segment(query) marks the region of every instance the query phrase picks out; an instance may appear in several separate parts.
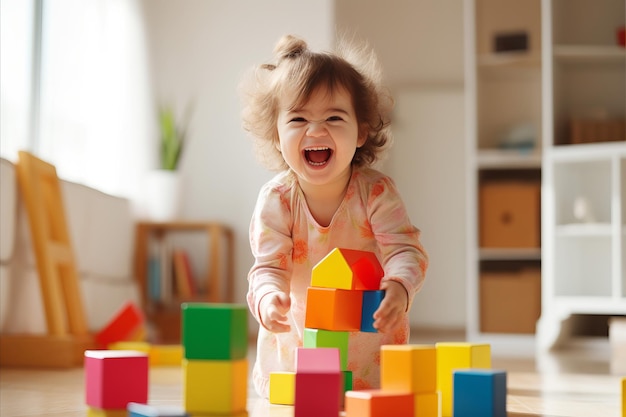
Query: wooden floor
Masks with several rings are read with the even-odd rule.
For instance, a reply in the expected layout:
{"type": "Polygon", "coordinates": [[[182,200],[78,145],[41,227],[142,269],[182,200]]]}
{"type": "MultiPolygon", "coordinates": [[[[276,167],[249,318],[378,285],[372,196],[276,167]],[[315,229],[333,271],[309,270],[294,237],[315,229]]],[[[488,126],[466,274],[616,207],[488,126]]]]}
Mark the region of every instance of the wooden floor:
{"type": "MultiPolygon", "coordinates": [[[[558,417],[621,417],[621,377],[610,374],[608,350],[603,348],[583,351],[578,349],[565,350],[536,359],[526,359],[493,357],[492,368],[507,370],[508,386],[507,406],[509,417],[543,416],[558,417]]],[[[84,402],[84,375],[82,369],[60,370],[34,370],[0,369],[0,417],[40,416],[61,417],[85,417],[87,409],[84,402]]],[[[150,369],[150,383],[149,400],[150,404],[171,405],[181,405],[182,393],[181,371],[178,367],[160,367],[150,369]]],[[[293,417],[293,407],[272,405],[258,398],[250,386],[249,392],[248,417],[293,417]]],[[[250,350],[251,365],[254,355],[254,349],[250,350]]]]}

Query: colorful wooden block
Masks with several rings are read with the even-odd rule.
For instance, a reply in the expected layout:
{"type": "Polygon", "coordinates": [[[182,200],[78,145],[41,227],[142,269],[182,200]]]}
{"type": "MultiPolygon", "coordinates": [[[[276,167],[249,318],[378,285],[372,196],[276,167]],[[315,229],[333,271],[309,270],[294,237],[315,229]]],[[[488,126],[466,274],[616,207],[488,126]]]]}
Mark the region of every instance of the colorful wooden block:
{"type": "Polygon", "coordinates": [[[294,405],[295,393],[295,372],[271,372],[270,375],[269,400],[270,404],[290,405],[294,405]]]}
{"type": "Polygon", "coordinates": [[[311,286],[316,287],[344,289],[347,290],[378,290],[380,287],[380,282],[384,274],[382,266],[373,252],[340,248],[335,248],[312,268],[311,282],[311,286]]]}
{"type": "Polygon", "coordinates": [[[343,376],[343,389],[344,393],[353,389],[353,375],[352,371],[347,370],[343,370],[342,372],[343,376]]]}
{"type": "Polygon", "coordinates": [[[87,417],[127,417],[127,409],[102,409],[91,407],[87,407],[87,417]]]}
{"type": "Polygon", "coordinates": [[[441,417],[441,395],[439,391],[435,392],[429,393],[424,393],[414,394],[415,400],[415,417],[441,417]]]}
{"type": "Polygon", "coordinates": [[[148,398],[148,355],[142,352],[118,350],[87,350],[84,354],[85,360],[84,364],[85,372],[86,404],[91,407],[101,409],[125,409],[129,402],[146,403],[148,398]]]}
{"type": "Polygon", "coordinates": [[[340,372],[341,370],[339,349],[335,348],[297,348],[295,361],[296,363],[296,373],[309,373],[340,372]]]}
{"type": "Polygon", "coordinates": [[[96,341],[101,347],[106,348],[109,344],[120,341],[133,340],[137,340],[137,333],[142,330],[145,321],[141,309],[131,302],[124,304],[104,328],[99,331],[95,336],[96,341]]]}
{"type": "Polygon", "coordinates": [[[453,374],[453,413],[454,417],[472,417],[476,416],[487,417],[506,417],[507,376],[505,371],[476,369],[471,369],[467,370],[456,370],[453,374]]]}
{"type": "Polygon", "coordinates": [[[340,370],[332,372],[321,372],[317,373],[313,372],[296,372],[295,378],[294,417],[336,417],[339,415],[341,400],[343,393],[342,375],[340,370]]]}
{"type": "Polygon", "coordinates": [[[152,348],[151,344],[146,342],[130,341],[122,341],[116,342],[108,345],[108,350],[131,350],[145,353],[150,356],[150,352],[152,348]]]}
{"type": "Polygon", "coordinates": [[[210,360],[228,360],[241,359],[246,357],[248,345],[248,313],[247,306],[236,304],[204,303],[185,303],[181,304],[182,312],[182,342],[185,359],[210,360]]]}
{"type": "Polygon", "coordinates": [[[186,411],[192,415],[215,414],[232,414],[246,411],[247,393],[247,374],[248,368],[247,359],[229,360],[191,360],[183,359],[182,365],[183,369],[183,404],[186,411]]]}
{"type": "Polygon", "coordinates": [[[437,355],[437,389],[441,392],[442,408],[442,417],[452,417],[452,388],[453,390],[452,379],[453,371],[459,369],[475,369],[473,368],[486,369],[491,368],[491,352],[489,344],[482,344],[446,342],[446,343],[436,343],[437,355]]]}
{"type": "Polygon", "coordinates": [[[165,345],[158,344],[156,345],[152,345],[150,352],[150,364],[154,366],[181,366],[182,361],[183,357],[183,350],[182,345],[177,344],[165,345]]]}
{"type": "Polygon", "coordinates": [[[373,326],[374,320],[373,316],[379,307],[383,299],[385,294],[385,290],[378,290],[374,291],[363,291],[363,296],[361,320],[361,326],[360,331],[365,332],[378,332],[373,326]]]}
{"type": "Polygon", "coordinates": [[[342,370],[346,370],[348,361],[348,348],[349,332],[343,331],[332,331],[320,329],[314,329],[304,328],[303,347],[308,348],[318,348],[322,347],[329,348],[338,348],[340,355],[340,364],[342,370]]]}
{"type": "Polygon", "coordinates": [[[345,394],[345,417],[387,417],[391,416],[398,417],[415,417],[414,410],[414,395],[409,392],[398,392],[382,390],[361,390],[357,391],[350,391],[345,394]]]}
{"type": "Polygon", "coordinates": [[[363,301],[362,291],[353,291],[337,289],[309,287],[307,291],[307,305],[305,315],[305,328],[311,328],[338,331],[359,331],[361,326],[362,301],[363,301]]]}
{"type": "Polygon", "coordinates": [[[160,406],[136,403],[133,402],[128,404],[127,409],[128,413],[128,417],[190,417],[182,407],[176,406],[158,405],[160,406]]]}
{"type": "Polygon", "coordinates": [[[417,393],[434,393],[437,389],[437,352],[434,345],[382,345],[381,350],[381,389],[393,391],[401,391],[417,393]]]}

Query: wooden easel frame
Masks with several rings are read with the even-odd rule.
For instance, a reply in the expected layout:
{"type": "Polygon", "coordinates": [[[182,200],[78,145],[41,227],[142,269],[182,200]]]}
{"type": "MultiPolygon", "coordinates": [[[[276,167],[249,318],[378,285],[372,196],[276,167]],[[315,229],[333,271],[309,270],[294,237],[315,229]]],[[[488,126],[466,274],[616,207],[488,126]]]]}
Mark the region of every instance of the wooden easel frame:
{"type": "Polygon", "coordinates": [[[17,166],[17,175],[19,187],[29,220],[31,238],[35,255],[48,333],[47,335],[1,335],[0,340],[0,365],[15,366],[46,366],[59,367],[79,365],[83,362],[83,347],[91,347],[93,339],[89,332],[80,290],[79,275],[65,215],[61,186],[54,166],[25,151],[20,151],[17,166]],[[47,354],[46,350],[53,350],[58,361],[47,354]]]}

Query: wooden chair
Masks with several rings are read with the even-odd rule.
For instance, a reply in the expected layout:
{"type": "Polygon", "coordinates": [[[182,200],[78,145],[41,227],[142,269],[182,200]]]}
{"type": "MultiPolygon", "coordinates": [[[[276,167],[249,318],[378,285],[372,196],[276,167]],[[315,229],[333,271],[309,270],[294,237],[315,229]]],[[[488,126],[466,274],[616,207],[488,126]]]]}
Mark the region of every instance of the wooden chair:
{"type": "Polygon", "coordinates": [[[90,346],[93,339],[89,333],[79,283],[79,275],[65,215],[62,193],[55,167],[27,152],[20,151],[17,166],[17,175],[19,187],[28,217],[32,242],[35,255],[48,333],[40,336],[28,335],[3,335],[0,339],[0,364],[6,365],[61,366],[70,366],[82,363],[82,347],[90,346]],[[58,361],[42,358],[48,355],[43,351],[54,346],[57,353],[58,361]]]}

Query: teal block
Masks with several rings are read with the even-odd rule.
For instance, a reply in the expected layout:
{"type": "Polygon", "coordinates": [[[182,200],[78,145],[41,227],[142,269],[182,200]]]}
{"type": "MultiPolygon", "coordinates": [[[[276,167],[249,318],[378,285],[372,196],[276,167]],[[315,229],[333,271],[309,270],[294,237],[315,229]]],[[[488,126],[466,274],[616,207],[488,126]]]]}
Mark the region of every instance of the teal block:
{"type": "Polygon", "coordinates": [[[181,307],[182,311],[182,345],[185,358],[195,360],[233,360],[246,358],[248,345],[248,313],[247,306],[240,304],[196,303],[183,303],[181,307]]]}
{"type": "Polygon", "coordinates": [[[487,369],[468,369],[466,370],[457,370],[453,371],[453,417],[473,417],[477,416],[486,417],[507,417],[506,407],[507,385],[506,371],[487,369]]]}
{"type": "Polygon", "coordinates": [[[319,329],[304,328],[303,347],[308,348],[338,348],[340,355],[340,364],[342,370],[346,370],[348,362],[348,348],[349,332],[345,331],[334,331],[319,329]]]}
{"type": "Polygon", "coordinates": [[[373,315],[380,305],[383,299],[385,294],[385,290],[376,290],[374,291],[364,291],[363,294],[362,310],[361,321],[361,326],[360,331],[365,332],[378,332],[373,326],[374,320],[373,315]]]}

